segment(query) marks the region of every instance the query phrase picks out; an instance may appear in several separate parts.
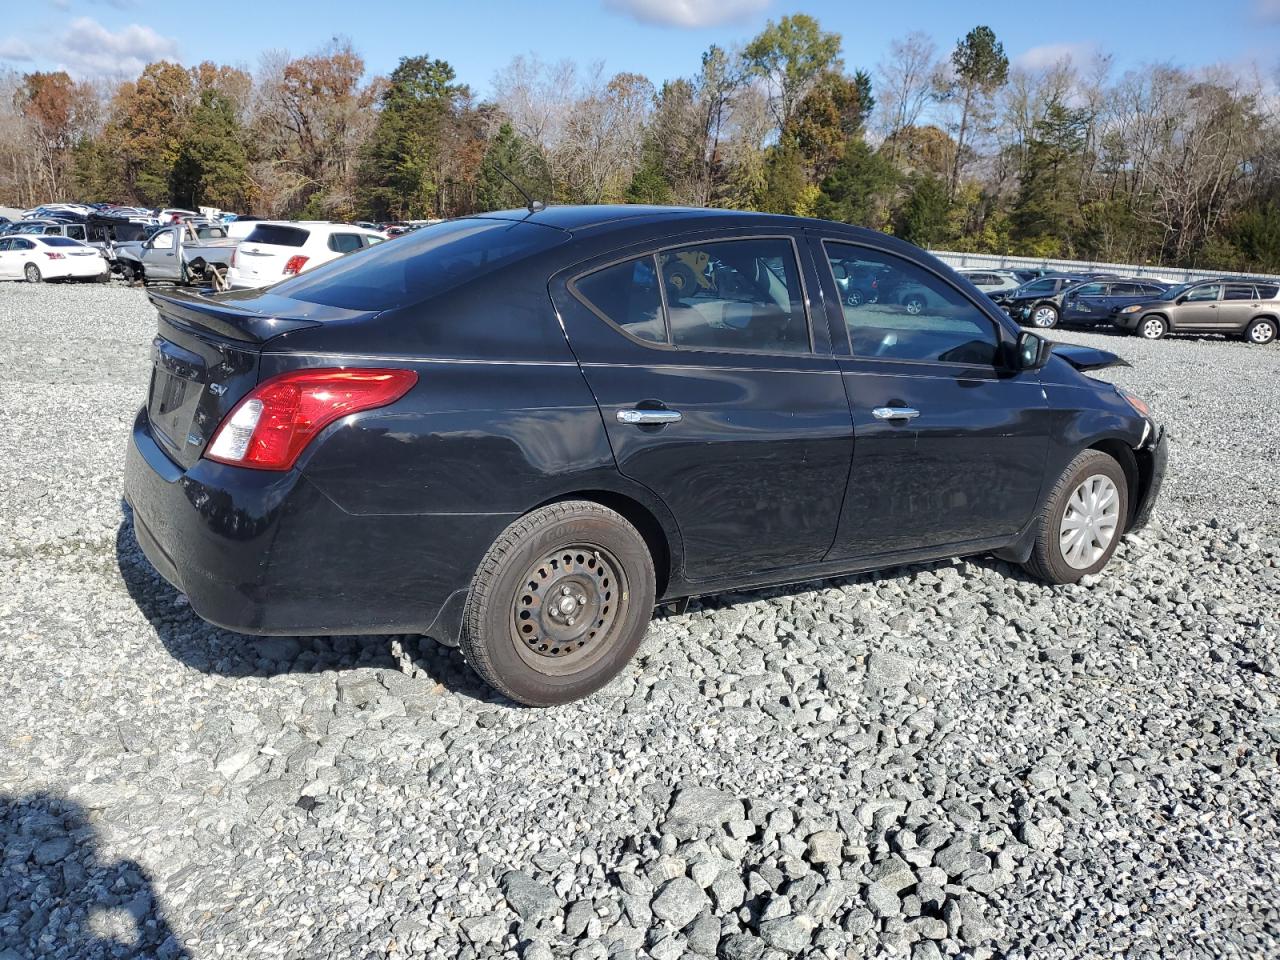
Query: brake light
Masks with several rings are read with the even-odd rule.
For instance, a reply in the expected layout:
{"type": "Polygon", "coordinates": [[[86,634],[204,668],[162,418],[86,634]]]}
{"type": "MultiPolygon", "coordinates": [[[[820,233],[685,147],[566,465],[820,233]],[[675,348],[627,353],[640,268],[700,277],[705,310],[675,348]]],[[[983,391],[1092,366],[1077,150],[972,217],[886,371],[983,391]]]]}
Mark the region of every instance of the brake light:
{"type": "Polygon", "coordinates": [[[204,455],[209,459],[228,464],[282,472],[291,468],[308,443],[329,424],[346,415],[389,405],[404,396],[418,380],[415,372],[405,369],[323,368],[287,372],[266,380],[239,402],[218,428],[204,455]]]}
{"type": "Polygon", "coordinates": [[[57,252],[45,251],[45,255],[50,259],[56,260],[65,259],[64,254],[57,252]]]}
{"type": "Polygon", "coordinates": [[[299,255],[291,256],[285,265],[282,273],[286,276],[291,276],[296,275],[301,272],[309,257],[299,255]]]}

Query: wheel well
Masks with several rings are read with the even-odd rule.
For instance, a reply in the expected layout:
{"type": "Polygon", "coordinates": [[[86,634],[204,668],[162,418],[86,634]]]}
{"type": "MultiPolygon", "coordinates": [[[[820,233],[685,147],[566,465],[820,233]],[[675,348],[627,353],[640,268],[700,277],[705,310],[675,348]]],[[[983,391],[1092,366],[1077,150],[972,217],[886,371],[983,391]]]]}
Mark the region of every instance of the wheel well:
{"type": "Polygon", "coordinates": [[[654,514],[644,505],[628,496],[611,491],[591,490],[562,495],[537,506],[541,507],[551,503],[573,500],[589,500],[613,510],[621,515],[638,530],[648,547],[654,564],[656,584],[656,596],[661,597],[667,588],[671,571],[671,549],[663,526],[654,514]]]}
{"type": "Polygon", "coordinates": [[[1280,323],[1280,320],[1273,314],[1268,313],[1256,315],[1250,319],[1246,327],[1250,326],[1255,322],[1259,320],[1268,320],[1274,323],[1280,323]]]}
{"type": "Polygon", "coordinates": [[[1115,439],[1107,439],[1094,444],[1089,448],[1105,453],[1119,463],[1125,475],[1128,494],[1128,516],[1126,523],[1126,528],[1135,514],[1140,494],[1140,473],[1135,453],[1125,442],[1115,439]]]}

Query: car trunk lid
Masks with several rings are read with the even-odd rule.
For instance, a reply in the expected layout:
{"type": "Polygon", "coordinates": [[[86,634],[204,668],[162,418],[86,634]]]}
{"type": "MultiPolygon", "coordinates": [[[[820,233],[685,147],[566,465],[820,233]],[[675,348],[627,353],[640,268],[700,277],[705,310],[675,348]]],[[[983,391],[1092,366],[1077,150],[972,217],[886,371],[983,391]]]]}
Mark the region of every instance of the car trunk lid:
{"type": "Polygon", "coordinates": [[[255,291],[215,298],[184,291],[149,292],[159,315],[157,333],[152,343],[152,372],[147,408],[154,438],[183,469],[195,465],[224,416],[258,383],[260,357],[264,344],[277,336],[332,321],[358,319],[368,314],[293,300],[255,291]]]}

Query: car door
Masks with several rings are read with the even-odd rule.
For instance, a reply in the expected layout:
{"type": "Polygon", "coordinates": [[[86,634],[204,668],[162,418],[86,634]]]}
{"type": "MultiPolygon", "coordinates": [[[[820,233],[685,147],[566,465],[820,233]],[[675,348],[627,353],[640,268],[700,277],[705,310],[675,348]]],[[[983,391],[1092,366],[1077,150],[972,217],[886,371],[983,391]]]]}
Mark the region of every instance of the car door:
{"type": "Polygon", "coordinates": [[[1218,307],[1217,323],[1220,330],[1233,332],[1243,330],[1261,308],[1261,301],[1253,284],[1238,284],[1227,283],[1218,307]]]}
{"type": "MultiPolygon", "coordinates": [[[[1047,401],[1036,373],[1004,369],[1002,361],[1015,336],[927,262],[858,243],[861,258],[877,260],[905,281],[931,290],[928,309],[914,316],[892,303],[829,308],[832,341],[854,420],[854,458],[836,539],[829,558],[865,561],[952,546],[978,547],[1013,537],[1028,523],[1039,506],[1050,423],[1047,401]]],[[[852,242],[819,234],[814,236],[815,259],[822,263],[847,257],[852,242]]],[[[821,276],[825,286],[832,282],[828,271],[821,276]]]]}
{"type": "Polygon", "coordinates": [[[1223,284],[1218,283],[1200,285],[1192,288],[1184,294],[1170,312],[1171,327],[1176,330],[1202,330],[1211,331],[1217,329],[1220,325],[1218,318],[1219,302],[1223,284]]]}
{"type": "Polygon", "coordinates": [[[177,279],[179,275],[179,267],[176,246],[176,229],[168,228],[156,233],[143,247],[142,258],[147,277],[151,279],[177,279]]]}
{"type": "Polygon", "coordinates": [[[1110,294],[1110,285],[1102,280],[1082,284],[1064,295],[1061,319],[1066,322],[1092,321],[1104,316],[1106,311],[1106,300],[1110,294]]]}
{"type": "Polygon", "coordinates": [[[620,473],[650,489],[669,507],[681,531],[687,581],[710,581],[817,562],[829,551],[836,528],[852,453],[852,423],[824,322],[812,329],[813,265],[805,261],[795,234],[744,235],[720,232],[713,236],[694,236],[592,262],[552,279],[551,291],[571,344],[597,400],[620,473]]]}

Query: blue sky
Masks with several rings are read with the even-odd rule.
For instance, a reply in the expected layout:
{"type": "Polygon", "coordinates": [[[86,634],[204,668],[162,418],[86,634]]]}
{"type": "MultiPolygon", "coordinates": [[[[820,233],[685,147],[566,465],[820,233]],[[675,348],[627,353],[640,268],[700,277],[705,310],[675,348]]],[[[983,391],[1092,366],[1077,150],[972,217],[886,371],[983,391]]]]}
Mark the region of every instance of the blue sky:
{"type": "Polygon", "coordinates": [[[425,53],[451,61],[462,80],[484,95],[495,72],[518,53],[533,53],[550,62],[567,56],[583,63],[602,59],[610,72],[635,70],[657,81],[695,72],[701,52],[712,42],[727,46],[749,39],[771,18],[804,11],[843,36],[846,66],[872,68],[891,39],[921,29],[947,51],[972,25],[991,25],[1015,63],[1046,64],[1069,52],[1079,60],[1098,48],[1113,53],[1120,70],[1155,61],[1194,65],[1253,58],[1269,76],[1280,66],[1280,0],[1166,0],[1158,6],[1126,0],[1077,0],[1071,4],[997,0],[980,3],[843,0],[523,0],[212,0],[206,5],[185,0],[0,0],[0,64],[20,71],[61,67],[83,77],[118,71],[131,75],[147,60],[165,58],[191,64],[206,59],[254,68],[263,49],[285,49],[294,54],[310,52],[335,35],[349,36],[373,73],[389,72],[400,56],[425,53]],[[196,13],[203,5],[216,13],[207,16],[196,13]]]}

